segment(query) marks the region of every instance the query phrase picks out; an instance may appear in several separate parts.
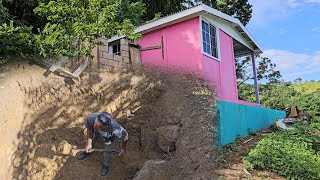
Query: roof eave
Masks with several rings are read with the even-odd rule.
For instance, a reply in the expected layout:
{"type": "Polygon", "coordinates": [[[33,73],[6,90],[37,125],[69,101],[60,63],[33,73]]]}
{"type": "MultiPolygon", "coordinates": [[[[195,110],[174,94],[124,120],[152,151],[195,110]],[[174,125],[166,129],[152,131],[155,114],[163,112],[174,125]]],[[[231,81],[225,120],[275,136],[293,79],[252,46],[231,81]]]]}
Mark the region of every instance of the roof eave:
{"type": "MultiPolygon", "coordinates": [[[[160,19],[143,25],[138,27],[135,29],[135,33],[137,33],[144,34],[161,28],[187,20],[200,15],[204,12],[209,13],[220,18],[230,22],[236,27],[238,26],[246,36],[248,36],[249,37],[245,39],[255,48],[251,49],[257,54],[259,54],[263,52],[263,50],[259,43],[257,42],[244,26],[239,20],[226,14],[212,8],[206,5],[202,4],[193,8],[188,9],[166,17],[160,19]]],[[[111,42],[122,38],[126,36],[114,36],[109,39],[109,42],[111,42]]]]}
{"type": "MultiPolygon", "coordinates": [[[[254,52],[259,54],[263,52],[263,48],[261,46],[253,37],[245,27],[240,21],[240,20],[231,16],[221,12],[206,5],[203,5],[204,11],[205,11],[213,15],[221,18],[232,23],[236,28],[236,26],[240,27],[245,34],[250,38],[246,40],[251,41],[251,45],[252,43],[254,48],[255,47],[258,49],[253,49],[254,52]]],[[[239,32],[241,33],[240,30],[239,32]]]]}

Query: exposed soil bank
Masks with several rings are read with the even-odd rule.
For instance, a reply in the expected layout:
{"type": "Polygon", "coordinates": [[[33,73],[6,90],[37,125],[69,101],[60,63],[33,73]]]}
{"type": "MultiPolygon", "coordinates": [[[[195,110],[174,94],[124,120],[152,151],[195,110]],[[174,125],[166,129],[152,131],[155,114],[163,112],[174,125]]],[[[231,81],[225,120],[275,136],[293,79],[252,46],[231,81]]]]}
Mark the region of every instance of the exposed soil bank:
{"type": "Polygon", "coordinates": [[[192,80],[191,76],[185,75],[178,75],[150,72],[141,72],[91,71],[87,69],[80,81],[74,82],[54,74],[44,76],[46,70],[38,66],[20,62],[15,62],[5,66],[0,71],[4,76],[0,82],[0,114],[2,126],[0,128],[1,137],[0,150],[0,158],[4,160],[0,162],[1,172],[0,176],[9,179],[102,179],[99,172],[102,164],[102,153],[93,153],[87,160],[79,161],[75,157],[59,155],[57,151],[63,141],[83,148],[83,129],[82,122],[90,113],[102,111],[109,111],[129,132],[129,141],[126,154],[121,157],[114,156],[107,179],[179,179],[211,179],[215,177],[215,149],[213,137],[213,121],[211,108],[213,100],[209,89],[198,80],[192,80]],[[134,112],[134,117],[127,117],[127,111],[134,112]]]}

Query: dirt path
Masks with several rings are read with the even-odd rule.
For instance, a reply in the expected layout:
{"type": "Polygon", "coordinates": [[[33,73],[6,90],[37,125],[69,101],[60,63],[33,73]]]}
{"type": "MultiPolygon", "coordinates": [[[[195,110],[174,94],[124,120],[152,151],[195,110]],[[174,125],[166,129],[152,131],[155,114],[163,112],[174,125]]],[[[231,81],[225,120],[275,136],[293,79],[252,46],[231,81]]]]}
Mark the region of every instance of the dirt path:
{"type": "Polygon", "coordinates": [[[52,74],[46,77],[42,75],[47,71],[36,65],[30,65],[26,63],[17,62],[8,64],[4,69],[0,70],[5,76],[0,82],[0,95],[2,99],[0,103],[0,116],[3,124],[0,128],[1,137],[0,150],[0,157],[6,161],[0,161],[0,167],[9,167],[0,169],[0,178],[9,179],[102,179],[99,173],[102,163],[102,153],[93,153],[86,161],[78,161],[75,157],[58,155],[57,150],[62,142],[67,142],[72,145],[83,146],[82,123],[86,116],[93,112],[108,111],[128,130],[130,137],[127,154],[122,157],[114,157],[107,179],[144,179],[152,177],[156,179],[197,179],[209,179],[214,177],[215,160],[215,153],[212,132],[213,127],[212,123],[211,104],[212,100],[208,89],[199,82],[182,76],[146,72],[142,73],[120,72],[86,72],[80,82],[73,82],[63,77],[52,74]],[[129,109],[134,112],[135,117],[127,118],[126,114],[129,109]],[[169,151],[165,150],[168,145],[169,151]]]}

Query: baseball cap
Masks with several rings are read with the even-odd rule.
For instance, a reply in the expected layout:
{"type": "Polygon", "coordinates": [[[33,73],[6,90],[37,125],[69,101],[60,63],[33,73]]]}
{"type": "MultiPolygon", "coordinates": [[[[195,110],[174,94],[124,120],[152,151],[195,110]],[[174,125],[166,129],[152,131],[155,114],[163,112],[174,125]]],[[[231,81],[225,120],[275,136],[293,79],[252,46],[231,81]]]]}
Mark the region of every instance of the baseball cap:
{"type": "Polygon", "coordinates": [[[111,123],[112,116],[108,113],[107,112],[103,112],[99,114],[97,119],[98,119],[99,122],[104,126],[109,126],[111,123]]]}

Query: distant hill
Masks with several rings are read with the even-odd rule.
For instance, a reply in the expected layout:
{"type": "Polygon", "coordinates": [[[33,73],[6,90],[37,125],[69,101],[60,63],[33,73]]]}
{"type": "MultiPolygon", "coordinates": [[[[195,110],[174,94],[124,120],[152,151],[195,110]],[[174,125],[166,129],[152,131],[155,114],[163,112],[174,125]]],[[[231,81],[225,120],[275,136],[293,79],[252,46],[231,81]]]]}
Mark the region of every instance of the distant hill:
{"type": "Polygon", "coordinates": [[[296,91],[297,91],[304,94],[309,94],[313,93],[317,91],[320,93],[320,82],[304,82],[302,83],[294,84],[292,85],[296,91]]]}

